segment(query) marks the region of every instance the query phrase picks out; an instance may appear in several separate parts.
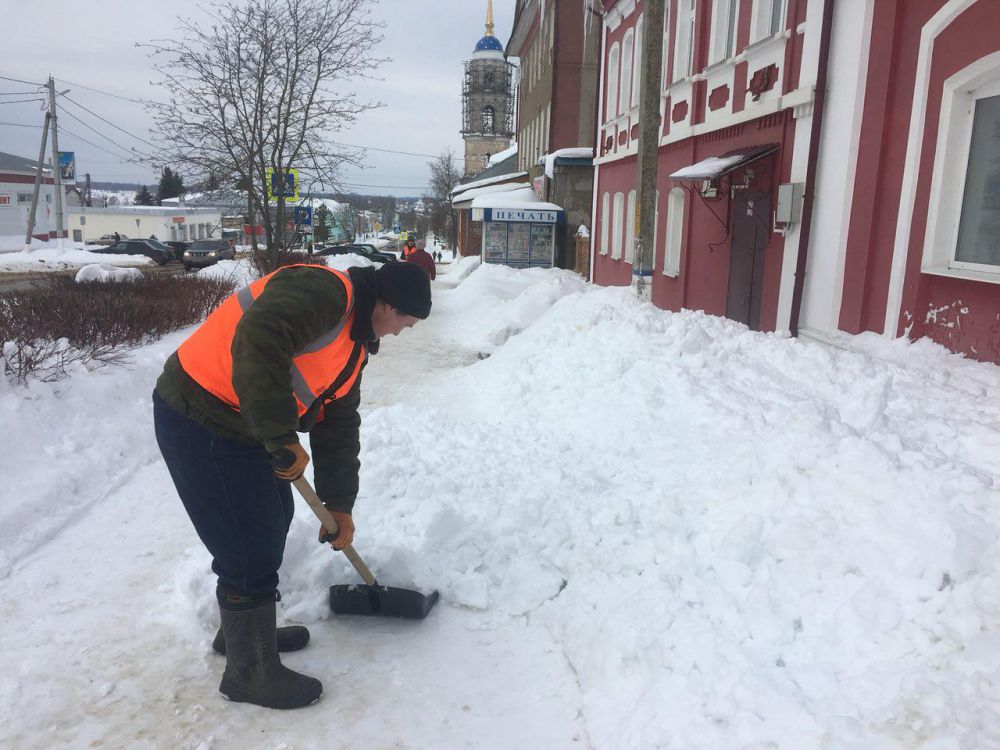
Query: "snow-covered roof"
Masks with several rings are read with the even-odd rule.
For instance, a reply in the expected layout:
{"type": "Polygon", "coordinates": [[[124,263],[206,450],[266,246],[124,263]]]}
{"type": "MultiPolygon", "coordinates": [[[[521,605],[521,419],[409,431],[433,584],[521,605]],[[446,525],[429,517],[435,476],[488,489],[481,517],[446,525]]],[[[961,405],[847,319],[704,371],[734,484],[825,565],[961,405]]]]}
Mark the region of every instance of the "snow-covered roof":
{"type": "Polygon", "coordinates": [[[539,160],[539,163],[544,163],[546,176],[552,179],[554,166],[557,159],[593,159],[594,155],[594,148],[586,147],[562,148],[548,154],[543,155],[539,160]]]}
{"type": "Polygon", "coordinates": [[[487,165],[489,167],[496,165],[505,159],[517,153],[518,151],[518,145],[515,140],[510,147],[504,150],[490,156],[487,165]]]}
{"type": "Polygon", "coordinates": [[[452,197],[467,190],[523,177],[527,177],[528,173],[526,170],[521,172],[499,175],[472,182],[459,184],[451,192],[452,197]]]}
{"type": "Polygon", "coordinates": [[[467,208],[472,201],[476,198],[484,195],[508,192],[530,187],[530,183],[524,182],[506,183],[499,185],[490,185],[472,189],[453,197],[452,204],[456,208],[460,207],[467,208]]]}
{"type": "Polygon", "coordinates": [[[496,208],[519,209],[543,211],[563,211],[562,207],[558,205],[541,200],[528,184],[515,190],[500,193],[496,193],[478,196],[472,202],[472,208],[496,208]]]}
{"type": "Polygon", "coordinates": [[[735,150],[717,157],[710,157],[676,171],[669,175],[669,179],[680,180],[693,180],[716,179],[754,160],[774,152],[780,147],[776,144],[768,144],[735,150]]]}

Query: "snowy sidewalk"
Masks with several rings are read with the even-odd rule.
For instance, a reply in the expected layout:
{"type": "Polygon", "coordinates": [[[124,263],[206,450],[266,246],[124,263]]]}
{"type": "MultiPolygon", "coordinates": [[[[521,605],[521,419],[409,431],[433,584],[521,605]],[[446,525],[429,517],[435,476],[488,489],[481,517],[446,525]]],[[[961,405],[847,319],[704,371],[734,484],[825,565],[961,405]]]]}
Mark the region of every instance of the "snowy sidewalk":
{"type": "Polygon", "coordinates": [[[670,314],[637,302],[625,289],[593,289],[565,272],[473,267],[461,260],[436,287],[432,317],[384,345],[365,373],[357,549],[386,584],[440,590],[443,600],[422,624],[332,619],[324,598],[328,584],[355,580],[348,563],[315,542],[315,525],[300,502],[283,564],[281,618],[308,624],[315,640],[287,663],[322,679],[327,690],[318,706],[284,715],[226,702],[215,693],[223,662],[208,651],[216,620],[209,564],[157,458],[149,422],[149,389],[179,335],[137,352],[132,369],[78,374],[59,386],[0,387],[0,418],[18,438],[0,452],[0,471],[9,479],[0,511],[0,575],[6,574],[0,645],[0,747],[305,748],[684,750],[995,750],[1000,738],[1000,368],[960,359],[929,343],[854,338],[851,352],[765,334],[696,312],[670,314]]]}

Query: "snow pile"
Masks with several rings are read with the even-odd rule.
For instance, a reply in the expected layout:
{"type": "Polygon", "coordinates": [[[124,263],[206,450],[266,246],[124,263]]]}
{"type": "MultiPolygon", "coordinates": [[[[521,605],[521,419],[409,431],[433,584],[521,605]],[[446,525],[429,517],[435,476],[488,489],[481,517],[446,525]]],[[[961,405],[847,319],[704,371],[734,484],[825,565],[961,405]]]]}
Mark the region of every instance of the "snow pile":
{"type": "Polygon", "coordinates": [[[281,569],[282,617],[310,625],[314,643],[284,660],[327,684],[321,706],[290,718],[275,736],[273,713],[225,703],[215,693],[223,661],[206,652],[217,623],[210,560],[184,515],[152,440],[149,393],[164,360],[187,331],[140,350],[130,368],[80,372],[63,385],[0,386],[0,419],[17,440],[0,452],[6,494],[0,517],[7,608],[0,693],[10,718],[0,724],[3,746],[122,746],[167,731],[174,747],[278,745],[307,747],[330,735],[346,746],[736,750],[835,748],[839,750],[979,750],[998,746],[1000,721],[1000,368],[963,360],[934,345],[858,337],[847,351],[762,333],[699,312],[664,313],[621,289],[593,289],[566,271],[485,266],[464,258],[453,267],[465,280],[452,290],[435,283],[432,317],[384,343],[365,373],[356,547],[383,584],[441,590],[442,601],[424,624],[331,618],[324,596],[328,584],[358,580],[347,562],[315,542],[316,525],[300,501],[281,569]]]}
{"type": "Polygon", "coordinates": [[[75,283],[98,282],[109,282],[132,281],[140,279],[144,276],[139,269],[133,267],[123,268],[101,263],[85,265],[77,273],[75,277],[75,283]]]}
{"type": "Polygon", "coordinates": [[[676,171],[669,176],[674,179],[699,179],[715,177],[739,163],[745,158],[742,154],[728,157],[710,157],[676,171]]]}
{"type": "Polygon", "coordinates": [[[201,277],[222,278],[233,281],[236,288],[248,285],[258,278],[257,274],[249,258],[242,258],[235,260],[219,260],[215,264],[201,268],[197,272],[201,277]]]}
{"type": "Polygon", "coordinates": [[[146,256],[97,253],[88,251],[85,244],[64,240],[62,251],[58,246],[57,239],[44,242],[33,240],[31,251],[23,251],[23,236],[16,247],[0,244],[0,272],[34,272],[57,271],[78,268],[95,263],[118,266],[150,266],[154,262],[146,256]]]}
{"type": "Polygon", "coordinates": [[[487,163],[487,167],[491,167],[503,161],[509,157],[518,153],[518,144],[514,140],[508,148],[489,156],[487,163]]]}

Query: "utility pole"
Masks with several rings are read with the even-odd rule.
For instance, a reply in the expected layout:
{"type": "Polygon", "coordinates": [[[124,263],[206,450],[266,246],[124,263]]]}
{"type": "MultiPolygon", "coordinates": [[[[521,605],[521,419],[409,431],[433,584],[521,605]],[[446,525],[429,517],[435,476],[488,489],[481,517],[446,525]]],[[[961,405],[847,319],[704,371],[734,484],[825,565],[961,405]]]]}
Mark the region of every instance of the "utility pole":
{"type": "Polygon", "coordinates": [[[52,166],[54,175],[57,236],[57,246],[61,251],[63,248],[64,223],[63,210],[63,191],[61,177],[61,168],[58,147],[58,133],[56,107],[55,84],[54,79],[50,76],[47,84],[49,91],[49,114],[51,118],[52,132],[52,166]]]}
{"type": "Polygon", "coordinates": [[[25,241],[25,250],[30,252],[33,232],[35,224],[40,188],[42,182],[45,151],[50,122],[50,113],[46,112],[38,160],[36,168],[36,174],[33,192],[33,197],[30,210],[25,241]]]}
{"type": "Polygon", "coordinates": [[[654,264],[657,160],[661,125],[659,120],[661,92],[662,48],[662,37],[659,31],[663,26],[664,0],[644,0],[643,6],[644,26],[640,91],[636,209],[634,233],[635,247],[633,274],[637,295],[643,299],[649,299],[654,264]]]}

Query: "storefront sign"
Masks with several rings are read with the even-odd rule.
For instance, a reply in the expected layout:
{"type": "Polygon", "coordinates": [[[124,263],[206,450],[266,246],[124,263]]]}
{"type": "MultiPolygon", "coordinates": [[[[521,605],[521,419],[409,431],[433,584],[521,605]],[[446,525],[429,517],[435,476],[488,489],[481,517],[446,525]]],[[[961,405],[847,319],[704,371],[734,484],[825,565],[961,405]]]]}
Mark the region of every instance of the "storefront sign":
{"type": "Polygon", "coordinates": [[[0,206],[8,206],[15,205],[15,195],[10,193],[0,193],[0,206]]]}
{"type": "Polygon", "coordinates": [[[174,216],[176,217],[172,217],[172,223],[177,224],[181,224],[185,223],[185,217],[183,216],[174,216]]]}
{"type": "Polygon", "coordinates": [[[490,216],[485,217],[486,220],[516,222],[551,223],[558,222],[560,212],[547,210],[507,209],[494,208],[489,210],[490,216]]]}

